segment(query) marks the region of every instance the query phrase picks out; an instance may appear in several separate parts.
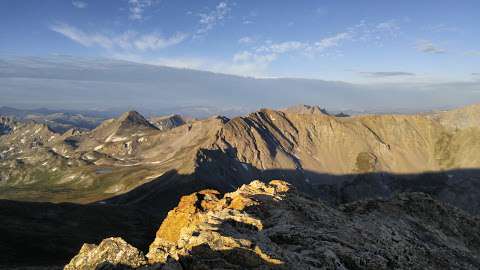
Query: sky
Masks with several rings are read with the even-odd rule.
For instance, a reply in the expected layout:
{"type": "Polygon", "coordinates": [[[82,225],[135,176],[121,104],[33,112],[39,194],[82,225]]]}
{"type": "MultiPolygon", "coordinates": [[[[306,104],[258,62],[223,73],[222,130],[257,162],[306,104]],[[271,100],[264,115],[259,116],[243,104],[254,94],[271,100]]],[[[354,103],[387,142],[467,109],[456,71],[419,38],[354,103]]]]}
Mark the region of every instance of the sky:
{"type": "Polygon", "coordinates": [[[158,65],[204,70],[238,75],[265,78],[292,77],[374,84],[398,82],[439,83],[455,81],[480,81],[480,1],[476,0],[414,0],[393,1],[369,0],[362,1],[320,0],[215,0],[101,0],[2,0],[0,4],[0,55],[33,56],[67,55],[83,57],[104,57],[158,65]]]}

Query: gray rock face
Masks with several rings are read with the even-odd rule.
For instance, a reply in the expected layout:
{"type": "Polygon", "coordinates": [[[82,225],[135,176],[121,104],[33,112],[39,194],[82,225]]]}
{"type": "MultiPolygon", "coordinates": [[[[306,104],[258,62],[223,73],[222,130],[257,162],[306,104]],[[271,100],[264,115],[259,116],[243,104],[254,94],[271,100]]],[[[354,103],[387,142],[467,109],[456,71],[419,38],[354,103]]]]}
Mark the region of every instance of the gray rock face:
{"type": "Polygon", "coordinates": [[[159,130],[164,131],[180,126],[186,123],[186,121],[181,117],[183,116],[178,115],[173,115],[166,116],[160,117],[156,117],[149,120],[159,129],[159,130]]]}
{"type": "MultiPolygon", "coordinates": [[[[275,180],[267,184],[255,181],[223,196],[213,191],[204,191],[183,197],[177,208],[171,211],[161,226],[147,256],[150,264],[141,269],[331,269],[345,270],[376,269],[480,269],[480,221],[455,208],[443,204],[422,193],[403,193],[389,200],[377,200],[361,201],[332,208],[317,200],[304,196],[285,182],[275,180]]],[[[144,263],[141,256],[123,256],[133,249],[124,244],[117,249],[109,245],[104,245],[109,251],[100,248],[101,244],[97,249],[86,247],[71,262],[102,263],[97,258],[120,261],[133,269],[144,263]],[[109,256],[91,255],[105,253],[109,256]],[[130,262],[122,258],[134,258],[130,262]]]]}

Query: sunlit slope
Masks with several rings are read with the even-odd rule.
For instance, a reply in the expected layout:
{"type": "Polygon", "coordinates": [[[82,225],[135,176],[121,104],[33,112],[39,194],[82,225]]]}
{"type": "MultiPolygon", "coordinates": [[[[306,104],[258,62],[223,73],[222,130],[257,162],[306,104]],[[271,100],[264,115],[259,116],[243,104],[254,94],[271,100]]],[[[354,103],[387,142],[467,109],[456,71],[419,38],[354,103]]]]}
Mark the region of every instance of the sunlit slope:
{"type": "MultiPolygon", "coordinates": [[[[161,177],[167,172],[176,174],[175,179],[178,184],[187,185],[192,181],[225,190],[230,190],[245,182],[257,178],[267,180],[272,177],[283,177],[307,192],[317,185],[332,184],[353,179],[356,175],[368,173],[414,174],[480,167],[480,135],[477,114],[479,110],[474,106],[442,113],[425,115],[366,115],[351,117],[334,117],[317,107],[297,107],[281,111],[263,109],[245,116],[229,119],[220,117],[191,121],[182,125],[161,131],[137,112],[129,112],[116,119],[108,120],[94,130],[87,132],[71,130],[63,134],[54,133],[45,126],[36,124],[18,124],[17,128],[0,137],[1,166],[0,197],[19,200],[89,202],[107,199],[125,193],[151,181],[168,181],[161,177]],[[468,110],[467,118],[462,110],[468,110]],[[456,118],[461,124],[455,125],[456,118]]],[[[168,189],[174,189],[176,183],[169,183],[168,189]]]]}

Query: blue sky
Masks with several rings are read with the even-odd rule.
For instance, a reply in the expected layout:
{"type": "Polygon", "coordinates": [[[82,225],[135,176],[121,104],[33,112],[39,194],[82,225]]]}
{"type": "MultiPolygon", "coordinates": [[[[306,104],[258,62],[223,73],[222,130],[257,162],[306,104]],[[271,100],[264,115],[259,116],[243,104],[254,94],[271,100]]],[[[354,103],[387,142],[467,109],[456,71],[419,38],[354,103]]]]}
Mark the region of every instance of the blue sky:
{"type": "Polygon", "coordinates": [[[218,1],[148,0],[62,0],[2,0],[0,4],[0,55],[45,56],[56,54],[93,57],[106,57],[159,65],[182,67],[256,77],[292,77],[313,78],[361,83],[474,81],[480,79],[480,21],[478,17],[480,9],[480,0],[394,1],[326,1],[222,0],[218,1]]]}

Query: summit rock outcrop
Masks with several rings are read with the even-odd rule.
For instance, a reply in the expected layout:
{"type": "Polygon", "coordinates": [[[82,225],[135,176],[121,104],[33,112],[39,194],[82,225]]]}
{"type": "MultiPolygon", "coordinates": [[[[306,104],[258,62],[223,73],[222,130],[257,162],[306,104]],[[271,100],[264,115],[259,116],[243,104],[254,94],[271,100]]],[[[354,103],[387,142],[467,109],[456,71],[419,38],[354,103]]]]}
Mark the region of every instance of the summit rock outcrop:
{"type": "MultiPolygon", "coordinates": [[[[371,269],[478,269],[480,265],[480,221],[457,209],[439,202],[422,193],[402,193],[389,200],[375,200],[359,201],[334,208],[299,192],[291,184],[276,180],[267,184],[255,181],[223,196],[212,190],[201,191],[182,198],[178,206],[170,212],[160,227],[147,255],[148,265],[141,269],[338,269],[346,270],[371,269]]],[[[65,269],[69,269],[76,261],[88,265],[93,263],[108,263],[115,266],[116,262],[108,256],[103,262],[95,259],[95,248],[83,249],[65,269]]],[[[116,248],[103,250],[107,255],[116,248]]],[[[144,261],[135,256],[135,261],[144,261]]],[[[126,269],[137,269],[136,265],[126,269]]],[[[121,264],[129,265],[128,261],[121,264]]]]}

